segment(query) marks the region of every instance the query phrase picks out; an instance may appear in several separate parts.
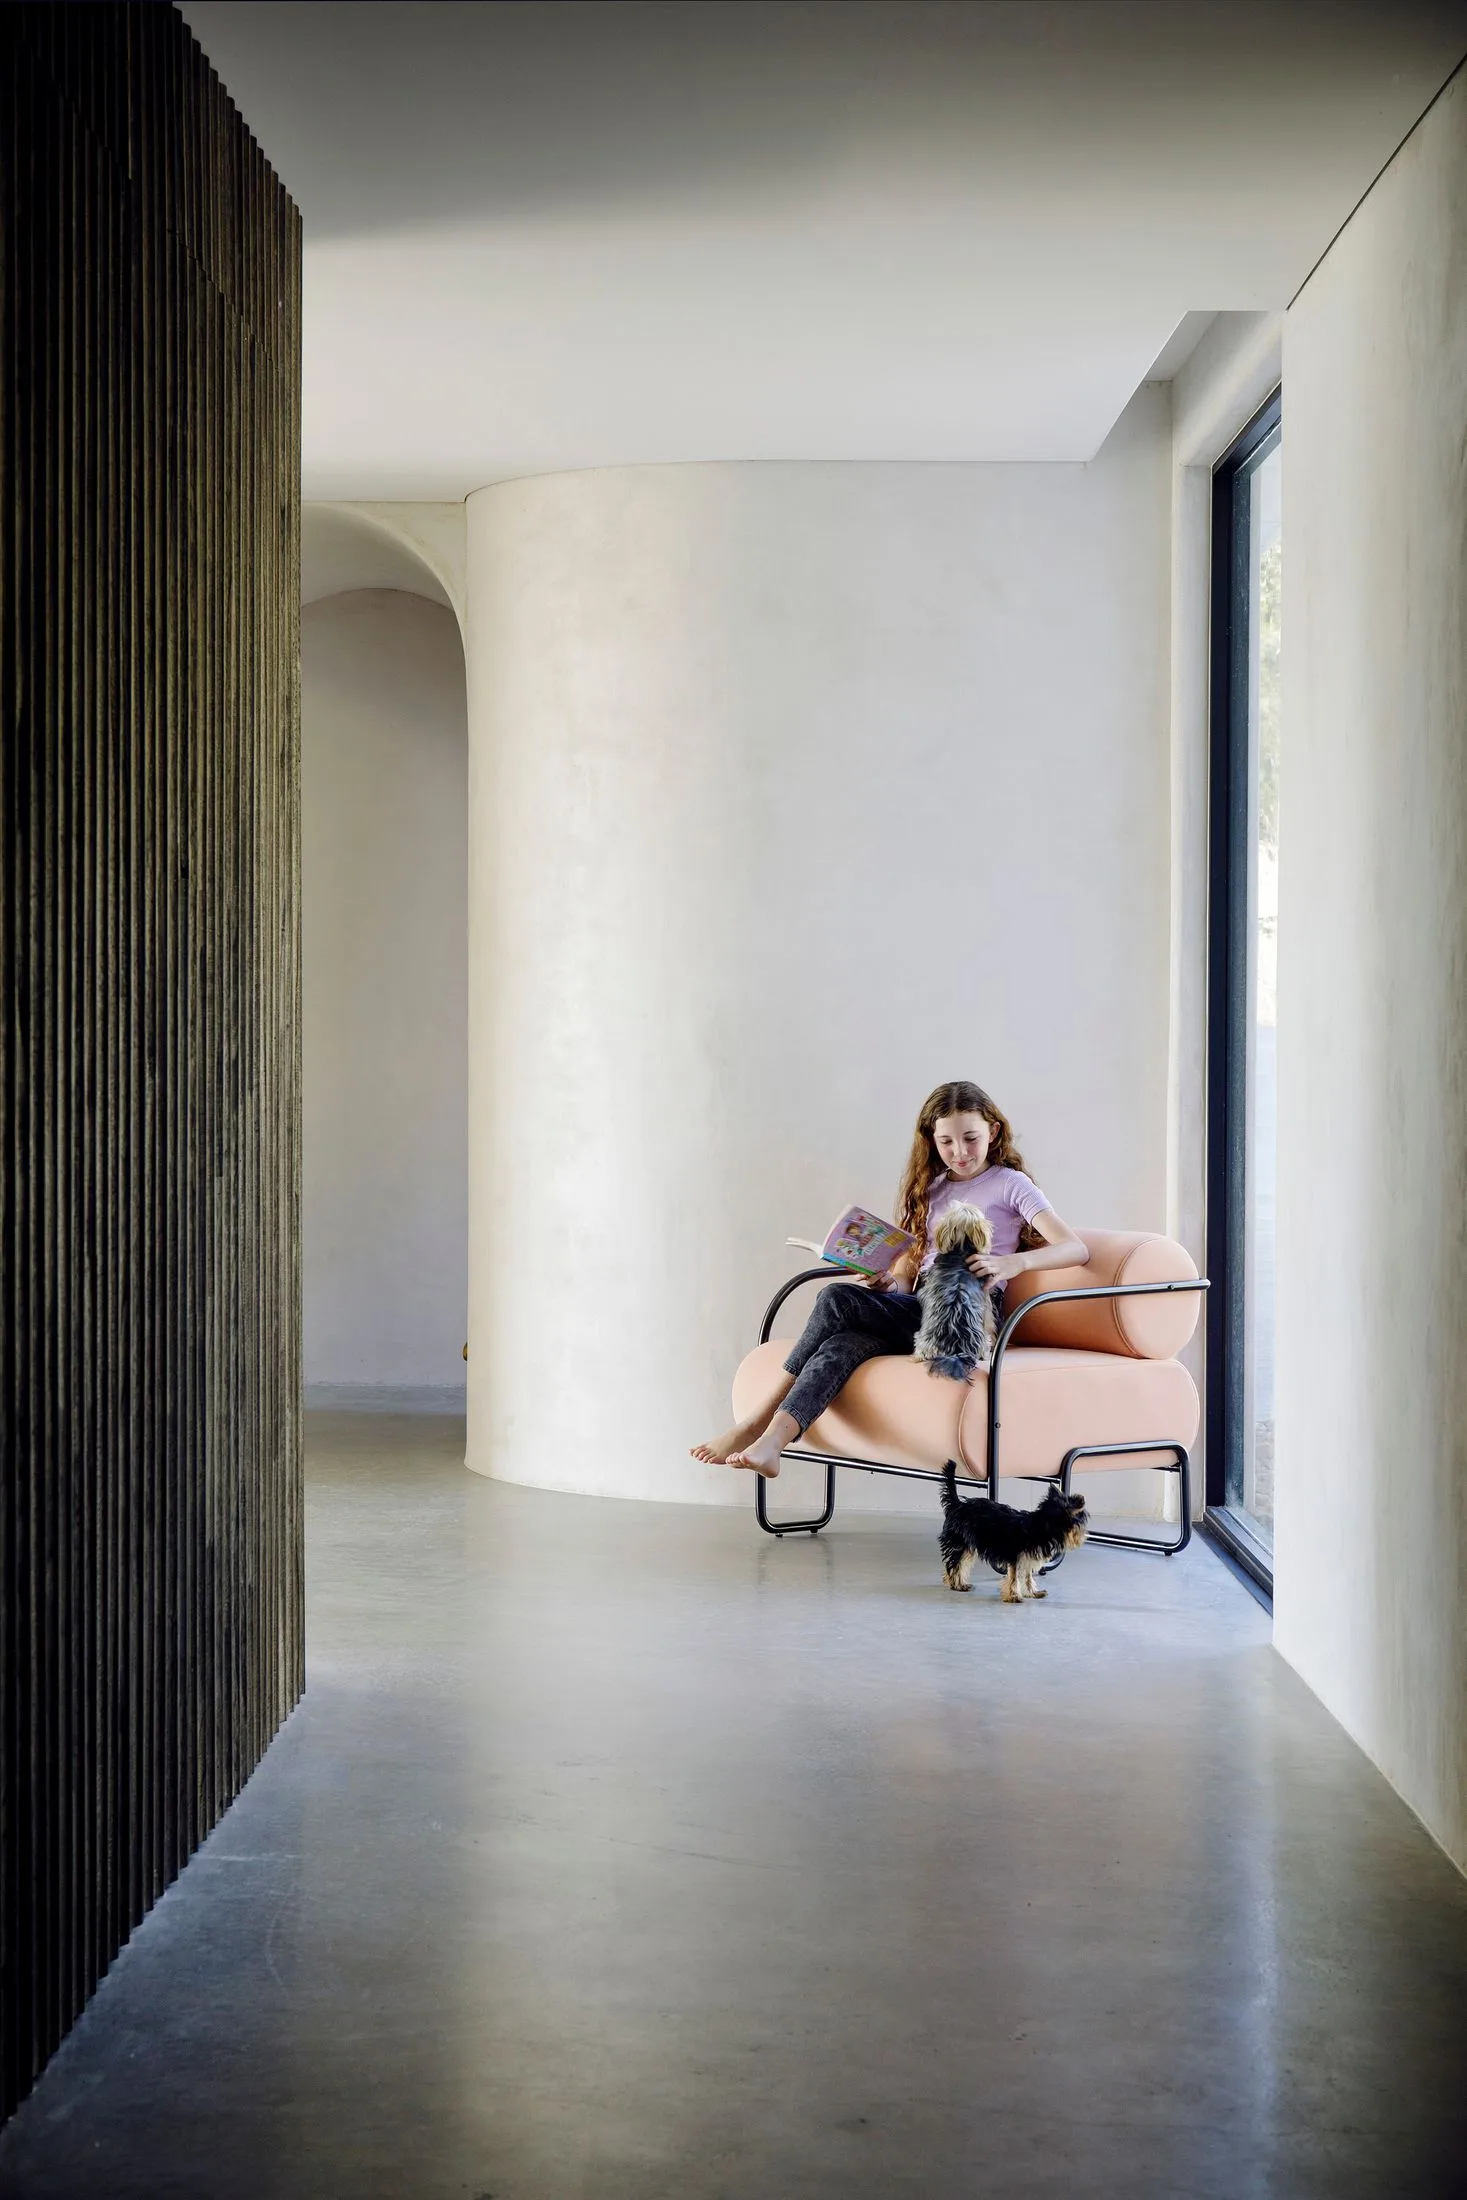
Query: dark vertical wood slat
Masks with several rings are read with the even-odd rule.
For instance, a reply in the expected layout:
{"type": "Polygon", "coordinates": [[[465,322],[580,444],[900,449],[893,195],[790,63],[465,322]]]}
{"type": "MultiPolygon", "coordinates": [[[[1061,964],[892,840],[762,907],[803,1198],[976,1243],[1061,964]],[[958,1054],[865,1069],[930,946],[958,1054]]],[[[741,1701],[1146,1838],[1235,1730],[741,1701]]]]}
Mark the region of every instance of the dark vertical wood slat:
{"type": "MultiPolygon", "coordinates": [[[[30,1580],[37,1607],[34,1635],[41,1692],[32,1718],[31,1761],[35,1768],[45,1862],[43,1927],[50,1950],[58,1948],[61,1926],[61,1856],[55,1792],[60,1774],[56,1733],[61,1687],[57,1666],[60,1629],[48,1623],[63,1507],[33,1468],[32,1507],[38,1530],[30,1580]]],[[[39,893],[34,913],[39,981],[32,989],[32,1011],[40,1038],[38,1067],[41,1083],[41,1243],[48,1251],[57,1245],[61,1223],[56,1182],[59,1108],[46,1104],[57,1083],[56,832],[62,762],[56,742],[45,742],[39,760],[39,893]]],[[[41,512],[59,512],[64,500],[65,386],[62,327],[66,265],[57,222],[46,243],[54,258],[47,270],[47,369],[44,387],[46,450],[41,512]]],[[[42,1291],[42,1458],[56,1461],[59,1478],[67,1468],[57,1427],[58,1359],[61,1348],[60,1263],[48,1261],[42,1291]]],[[[64,613],[43,620],[38,637],[45,675],[40,702],[50,724],[62,714],[58,663],[64,613]]],[[[40,541],[46,600],[59,607],[63,546],[60,527],[40,541]]],[[[54,1956],[33,1987],[40,2021],[50,2025],[59,1995],[59,1967],[54,1956]]],[[[64,171],[66,153],[64,112],[50,149],[59,174],[64,171]]]]}
{"type": "Polygon", "coordinates": [[[299,219],[172,7],[78,4],[0,6],[0,952],[6,987],[0,1035],[0,1258],[5,1303],[0,1365],[0,2114],[24,2094],[128,1933],[236,1792],[303,1685],[299,1382],[299,219]]]}
{"type": "Polygon", "coordinates": [[[102,414],[96,559],[96,622],[93,655],[94,727],[92,893],[92,1125],[88,1252],[92,1281],[93,1318],[89,1334],[88,1445],[96,1463],[97,1548],[94,1565],[93,1710],[97,1773],[93,1913],[88,1952],[89,1976],[106,1963],[115,1903],[111,1829],[116,1806],[116,1746],[109,1677],[115,1653],[115,1600],[110,1556],[117,1530],[115,1451],[100,1371],[111,1349],[106,1293],[97,1286],[110,1265],[106,1218],[110,1207],[107,1163],[115,1136],[114,1090],[108,1071],[112,1030],[109,1008],[116,962],[111,903],[113,890],[111,774],[107,727],[119,712],[121,700],[117,671],[126,581],[121,561],[106,550],[122,529],[118,463],[129,416],[129,390],[120,369],[117,333],[123,309],[122,267],[116,223],[100,160],[96,180],[99,352],[102,380],[115,394],[115,403],[102,414]]]}
{"type": "Polygon", "coordinates": [[[134,751],[140,731],[157,708],[157,562],[164,535],[157,513],[156,404],[149,403],[157,370],[159,305],[164,288],[158,264],[161,239],[156,207],[151,203],[155,163],[150,157],[154,110],[150,54],[145,45],[139,72],[141,218],[137,235],[142,346],[137,365],[139,436],[131,487],[142,515],[132,654],[138,693],[137,714],[119,729],[117,765],[121,798],[119,896],[122,917],[119,1050],[124,1161],[118,1202],[117,1270],[122,1299],[115,1404],[121,1439],[122,1510],[117,1592],[123,1630],[120,1715],[123,1758],[122,1808],[115,1826],[124,1875],[120,1918],[143,1911],[147,1831],[139,1746],[145,1720],[141,1644],[147,1615],[129,1584],[145,1575],[140,1529],[142,1508],[138,1486],[140,1386],[136,1378],[143,1342],[138,1247],[143,1170],[139,1133],[137,1028],[140,871],[136,849],[141,780],[134,751]]]}
{"type": "MultiPolygon", "coordinates": [[[[54,1598],[71,1618],[59,1642],[57,1742],[63,1764],[79,1747],[76,1618],[79,1592],[78,1445],[74,1400],[79,1363],[77,1302],[82,1270],[76,1241],[77,1201],[74,1124],[77,1114],[77,842],[80,786],[87,773],[79,748],[82,714],[77,679],[81,644],[79,564],[85,545],[85,491],[79,461],[84,402],[79,389],[79,356],[85,336],[80,300],[85,274],[80,249],[70,256],[65,287],[61,351],[65,364],[63,415],[65,436],[59,693],[66,729],[59,770],[55,853],[57,925],[57,1228],[61,1245],[57,1416],[61,1455],[66,1462],[54,1598]]],[[[58,1878],[62,1891],[57,1993],[64,2004],[77,1988],[77,1904],[64,1893],[81,1885],[80,1794],[64,1772],[57,1777],[58,1878]]],[[[73,119],[67,133],[66,176],[75,229],[84,189],[80,130],[73,119]]]]}
{"type": "MultiPolygon", "coordinates": [[[[167,791],[171,840],[169,878],[173,925],[180,944],[192,936],[188,916],[190,862],[187,835],[189,779],[193,736],[190,712],[190,737],[170,749],[167,791]]],[[[207,1670],[207,1633],[198,1607],[199,1575],[195,1550],[197,1534],[191,1517],[173,1545],[177,1575],[172,1633],[177,1661],[183,1672],[207,1670]]],[[[177,1703],[179,1793],[187,1804],[188,1824],[178,1829],[177,1846],[186,1855],[204,1822],[197,1812],[198,1765],[206,1753],[201,1721],[186,1717],[181,1691],[177,1703]]],[[[197,1456],[192,1435],[192,1349],[180,1353],[175,1371],[169,1435],[171,1484],[186,1473],[186,1461],[197,1456]]],[[[188,1152],[190,1058],[187,1042],[187,1016],[176,1019],[171,1064],[174,1079],[172,1137],[181,1160],[188,1152]]],[[[180,1201],[172,1213],[178,1259],[187,1260],[192,1228],[192,1205],[180,1201]]],[[[200,575],[192,586],[196,602],[207,603],[207,580],[200,575]]],[[[197,348],[196,312],[189,312],[189,327],[197,348]]],[[[192,466],[184,478],[196,489],[192,466]]],[[[190,641],[197,648],[196,629],[190,641]]]]}

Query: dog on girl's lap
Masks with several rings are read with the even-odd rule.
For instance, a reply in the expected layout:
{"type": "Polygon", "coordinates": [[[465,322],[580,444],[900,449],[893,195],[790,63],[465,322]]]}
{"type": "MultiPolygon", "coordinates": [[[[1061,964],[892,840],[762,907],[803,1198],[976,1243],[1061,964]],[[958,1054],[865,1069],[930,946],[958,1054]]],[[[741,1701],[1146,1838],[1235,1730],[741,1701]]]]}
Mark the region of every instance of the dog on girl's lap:
{"type": "Polygon", "coordinates": [[[955,1204],[939,1217],[934,1234],[935,1257],[917,1286],[923,1312],[913,1356],[927,1364],[929,1373],[971,1383],[976,1371],[990,1367],[996,1332],[996,1309],[1003,1287],[971,1273],[966,1263],[972,1254],[988,1253],[992,1240],[991,1224],[979,1208],[966,1204],[955,1204]]]}
{"type": "Polygon", "coordinates": [[[1051,1489],[1036,1509],[1025,1511],[986,1498],[962,1499],[957,1493],[955,1463],[949,1460],[943,1474],[943,1525],[940,1536],[944,1581],[953,1590],[969,1591],[975,1562],[982,1560],[1004,1576],[1000,1597],[1005,1603],[1044,1598],[1048,1593],[1036,1583],[1039,1569],[1084,1542],[1089,1526],[1084,1496],[1051,1489]]]}

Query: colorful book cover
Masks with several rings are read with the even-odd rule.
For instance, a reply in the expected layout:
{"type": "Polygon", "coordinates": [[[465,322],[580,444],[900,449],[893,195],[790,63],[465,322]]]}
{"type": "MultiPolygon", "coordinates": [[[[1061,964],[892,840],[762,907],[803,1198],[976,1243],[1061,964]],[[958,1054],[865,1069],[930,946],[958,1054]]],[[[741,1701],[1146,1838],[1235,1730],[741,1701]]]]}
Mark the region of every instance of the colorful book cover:
{"type": "Polygon", "coordinates": [[[832,1264],[867,1274],[884,1275],[916,1242],[912,1236],[858,1206],[853,1206],[840,1215],[821,1246],[807,1240],[792,1238],[786,1242],[817,1253],[832,1264]]]}

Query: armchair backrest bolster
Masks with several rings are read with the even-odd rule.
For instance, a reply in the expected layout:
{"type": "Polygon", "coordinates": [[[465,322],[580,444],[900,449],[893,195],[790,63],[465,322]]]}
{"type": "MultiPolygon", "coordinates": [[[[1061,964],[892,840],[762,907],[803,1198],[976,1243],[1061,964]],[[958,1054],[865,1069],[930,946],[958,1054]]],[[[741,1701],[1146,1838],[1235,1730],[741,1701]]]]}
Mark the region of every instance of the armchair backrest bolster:
{"type": "MultiPolygon", "coordinates": [[[[1173,1359],[1195,1332],[1204,1293],[1190,1292],[1053,1304],[1037,1309],[1016,1331],[1011,1349],[1040,1346],[1107,1352],[1146,1359],[1173,1359]]],[[[1193,1279],[1199,1271],[1184,1247],[1160,1233],[1078,1230],[1090,1252],[1087,1265],[1027,1273],[1010,1283],[1005,1294],[1005,1312],[1045,1291],[1193,1279]]]]}

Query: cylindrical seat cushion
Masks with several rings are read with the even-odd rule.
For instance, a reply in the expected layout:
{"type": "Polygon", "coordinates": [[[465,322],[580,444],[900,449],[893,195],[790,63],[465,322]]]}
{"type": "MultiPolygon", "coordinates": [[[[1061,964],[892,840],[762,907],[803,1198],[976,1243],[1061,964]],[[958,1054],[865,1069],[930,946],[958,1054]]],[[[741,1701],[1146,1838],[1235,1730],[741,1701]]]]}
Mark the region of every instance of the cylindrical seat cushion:
{"type": "MultiPolygon", "coordinates": [[[[1001,1380],[1000,1472],[1013,1476],[1054,1474],[1068,1450],[1081,1445],[1157,1440],[1192,1446],[1201,1417],[1197,1389],[1188,1371],[1175,1360],[1148,1359],[1117,1351],[1087,1351],[1014,1345],[1006,1352],[1001,1380]]],[[[813,1448],[895,1464],[940,1469],[950,1456],[975,1475],[987,1472],[987,1376],[980,1373],[970,1385],[930,1374],[923,1362],[896,1356],[873,1359],[857,1369],[831,1407],[808,1430],[803,1441],[813,1448]]],[[[773,1340],[748,1354],[734,1377],[733,1400],[736,1418],[749,1417],[772,1400],[790,1340],[773,1340]]],[[[1152,1463],[1147,1454],[1083,1461],[1084,1472],[1152,1463]]]]}
{"type": "MultiPolygon", "coordinates": [[[[1023,1320],[1011,1349],[1047,1346],[1155,1360],[1174,1359],[1193,1334],[1199,1317],[1202,1292],[1151,1293],[1128,1298],[1073,1301],[1041,1307],[1023,1320]]],[[[1023,1302],[1050,1291],[1195,1279],[1199,1271],[1185,1248],[1162,1234],[1079,1230],[1091,1256],[1087,1265],[1025,1273],[1006,1287],[1005,1314],[1023,1302]]]]}

